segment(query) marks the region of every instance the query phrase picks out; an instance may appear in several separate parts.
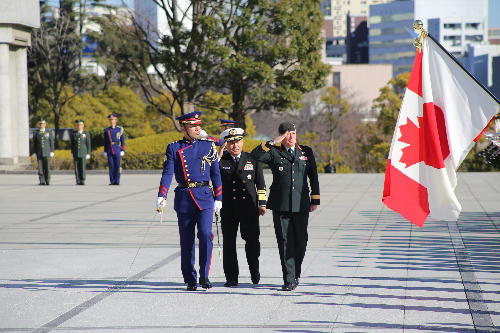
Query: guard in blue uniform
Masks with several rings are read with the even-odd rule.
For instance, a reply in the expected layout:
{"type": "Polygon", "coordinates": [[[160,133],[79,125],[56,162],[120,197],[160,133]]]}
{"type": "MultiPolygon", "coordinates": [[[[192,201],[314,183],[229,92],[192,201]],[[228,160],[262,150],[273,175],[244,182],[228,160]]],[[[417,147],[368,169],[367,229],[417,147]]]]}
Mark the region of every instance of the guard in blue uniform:
{"type": "Polygon", "coordinates": [[[180,238],[181,254],[181,269],[188,291],[193,291],[197,289],[197,273],[195,269],[195,225],[197,229],[197,235],[199,242],[199,282],[202,288],[208,289],[212,287],[209,278],[209,274],[213,244],[212,224],[214,209],[217,215],[222,206],[222,186],[216,147],[214,141],[204,138],[200,138],[201,112],[197,111],[175,118],[180,122],[183,139],[171,143],[167,145],[161,180],[158,193],[157,209],[160,213],[165,205],[165,200],[174,174],[178,184],[175,189],[174,208],[177,214],[180,238]]]}
{"type": "Polygon", "coordinates": [[[109,186],[110,185],[120,185],[120,180],[121,158],[125,153],[125,135],[123,127],[117,126],[117,122],[118,116],[115,114],[110,114],[108,117],[110,124],[110,126],[104,129],[104,155],[107,156],[110,182],[109,186]]]}
{"type": "Polygon", "coordinates": [[[228,129],[237,127],[236,126],[236,121],[232,120],[224,119],[220,119],[220,131],[221,133],[228,129]]]}

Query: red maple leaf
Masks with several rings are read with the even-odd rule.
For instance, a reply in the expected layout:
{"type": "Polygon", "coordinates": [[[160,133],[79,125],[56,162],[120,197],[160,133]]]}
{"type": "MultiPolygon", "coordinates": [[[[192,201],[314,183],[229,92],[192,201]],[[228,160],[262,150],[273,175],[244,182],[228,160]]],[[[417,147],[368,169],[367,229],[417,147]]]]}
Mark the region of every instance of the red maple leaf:
{"type": "Polygon", "coordinates": [[[436,168],[444,168],[444,160],[449,156],[450,152],[447,136],[446,125],[443,111],[437,106],[432,103],[425,103],[423,106],[423,117],[418,117],[418,127],[408,118],[406,124],[400,126],[401,136],[398,141],[400,141],[410,145],[402,149],[403,154],[399,162],[406,164],[406,168],[422,161],[427,165],[436,168]]]}

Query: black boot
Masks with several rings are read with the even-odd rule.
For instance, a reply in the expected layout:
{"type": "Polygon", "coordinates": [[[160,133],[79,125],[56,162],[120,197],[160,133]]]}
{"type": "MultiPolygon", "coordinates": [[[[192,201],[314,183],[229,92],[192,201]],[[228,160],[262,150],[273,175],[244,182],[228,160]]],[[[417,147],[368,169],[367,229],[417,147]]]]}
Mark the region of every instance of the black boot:
{"type": "Polygon", "coordinates": [[[238,285],[238,281],[234,281],[235,280],[231,281],[227,281],[224,285],[226,287],[236,287],[238,285]]]}
{"type": "Polygon", "coordinates": [[[258,272],[256,273],[251,275],[251,280],[253,284],[258,284],[260,280],[260,273],[258,272]]]}
{"type": "Polygon", "coordinates": [[[196,291],[197,289],[197,284],[195,283],[188,283],[187,286],[186,290],[189,291],[196,291]]]}
{"type": "Polygon", "coordinates": [[[199,285],[200,284],[202,288],[207,289],[213,288],[212,287],[212,285],[208,278],[200,277],[199,281],[199,285]]]}

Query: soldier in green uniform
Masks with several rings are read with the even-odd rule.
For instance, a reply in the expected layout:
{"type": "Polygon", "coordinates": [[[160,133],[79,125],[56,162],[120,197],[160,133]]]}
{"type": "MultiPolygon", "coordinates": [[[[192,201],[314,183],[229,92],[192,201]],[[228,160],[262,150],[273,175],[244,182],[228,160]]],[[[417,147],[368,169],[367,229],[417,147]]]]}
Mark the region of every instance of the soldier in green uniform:
{"type": "Polygon", "coordinates": [[[54,133],[46,128],[47,123],[43,118],[39,122],[39,130],[36,131],[33,136],[34,151],[36,155],[38,163],[38,167],[39,185],[50,185],[50,160],[54,155],[54,143],[55,145],[54,133]]]}
{"type": "Polygon", "coordinates": [[[269,165],[273,175],[273,179],[267,204],[267,208],[273,210],[273,220],[280,256],[284,282],[282,289],[286,291],[294,290],[298,286],[301,273],[301,266],[305,255],[308,237],[307,229],[309,213],[315,211],[320,203],[319,183],[315,158],[312,150],[309,146],[298,145],[297,141],[295,125],[288,121],[279,125],[279,137],[258,146],[251,152],[254,158],[269,165]],[[281,143],[281,147],[276,145],[281,143]]]}
{"type": "Polygon", "coordinates": [[[71,137],[71,149],[74,161],[75,174],[76,180],[76,185],[85,185],[86,173],[86,160],[90,159],[91,147],[91,137],[89,132],[84,130],[84,120],[77,120],[75,121],[77,129],[72,132],[71,137]]]}

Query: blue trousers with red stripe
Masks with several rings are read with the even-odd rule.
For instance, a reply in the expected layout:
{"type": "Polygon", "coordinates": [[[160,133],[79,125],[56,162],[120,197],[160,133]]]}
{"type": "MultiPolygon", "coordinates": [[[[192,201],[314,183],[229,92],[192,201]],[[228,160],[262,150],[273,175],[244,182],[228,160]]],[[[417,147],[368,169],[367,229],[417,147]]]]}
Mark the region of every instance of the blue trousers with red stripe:
{"type": "Polygon", "coordinates": [[[181,253],[181,269],[185,283],[197,283],[197,273],[195,269],[195,225],[197,228],[197,235],[199,242],[199,277],[208,278],[212,256],[213,242],[212,224],[213,214],[213,209],[208,209],[200,210],[192,200],[189,200],[193,207],[189,211],[177,212],[180,239],[181,253]]]}
{"type": "Polygon", "coordinates": [[[114,154],[110,153],[107,153],[109,172],[110,183],[113,184],[120,184],[120,175],[121,159],[120,152],[115,149],[115,153],[114,154]]]}

